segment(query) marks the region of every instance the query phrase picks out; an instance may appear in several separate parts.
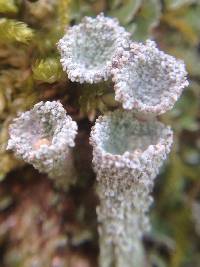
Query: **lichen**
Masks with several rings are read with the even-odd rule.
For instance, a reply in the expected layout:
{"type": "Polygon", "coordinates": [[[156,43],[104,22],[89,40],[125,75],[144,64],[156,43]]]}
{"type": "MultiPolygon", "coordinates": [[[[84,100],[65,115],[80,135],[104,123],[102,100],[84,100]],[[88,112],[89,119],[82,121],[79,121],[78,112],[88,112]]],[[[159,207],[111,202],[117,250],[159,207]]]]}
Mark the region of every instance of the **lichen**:
{"type": "Polygon", "coordinates": [[[147,214],[153,198],[149,195],[153,187],[153,181],[157,174],[162,164],[166,159],[172,144],[172,132],[170,128],[165,126],[156,120],[144,121],[137,121],[131,112],[118,110],[105,116],[100,116],[97,120],[91,132],[91,143],[93,147],[93,161],[94,169],[97,175],[98,187],[98,193],[100,200],[100,204],[97,210],[99,225],[99,231],[101,242],[100,247],[102,252],[100,258],[101,266],[112,266],[107,261],[104,254],[110,245],[115,251],[114,256],[110,252],[110,263],[114,257],[116,266],[123,266],[134,266],[133,262],[137,259],[141,261],[142,257],[138,256],[140,245],[140,239],[143,233],[149,230],[149,220],[147,214]],[[128,257],[129,253],[132,257],[128,257]]]}
{"type": "Polygon", "coordinates": [[[145,44],[133,42],[130,46],[130,51],[124,51],[121,55],[117,55],[114,62],[114,69],[112,70],[115,93],[115,99],[122,103],[123,109],[132,110],[142,114],[148,114],[159,115],[173,108],[174,104],[181,94],[184,87],[188,86],[187,75],[183,61],[178,60],[171,56],[166,54],[158,49],[154,41],[147,40],[145,44]]]}
{"type": "Polygon", "coordinates": [[[71,162],[70,157],[70,148],[75,147],[74,139],[77,133],[77,124],[73,121],[69,115],[67,115],[65,110],[59,101],[38,102],[31,110],[21,114],[18,118],[16,118],[10,126],[9,132],[10,136],[8,143],[7,149],[13,150],[16,156],[31,164],[41,172],[47,173],[52,178],[65,176],[70,170],[65,168],[70,166],[67,161],[71,162]]]}
{"type": "Polygon", "coordinates": [[[106,80],[110,77],[111,73],[112,58],[116,55],[117,51],[128,47],[129,39],[129,33],[127,33],[123,27],[119,26],[117,19],[106,17],[102,13],[95,18],[84,17],[81,23],[68,29],[65,35],[57,44],[61,54],[61,61],[64,71],[67,71],[68,76],[71,81],[94,83],[100,82],[102,80],[106,80]]]}

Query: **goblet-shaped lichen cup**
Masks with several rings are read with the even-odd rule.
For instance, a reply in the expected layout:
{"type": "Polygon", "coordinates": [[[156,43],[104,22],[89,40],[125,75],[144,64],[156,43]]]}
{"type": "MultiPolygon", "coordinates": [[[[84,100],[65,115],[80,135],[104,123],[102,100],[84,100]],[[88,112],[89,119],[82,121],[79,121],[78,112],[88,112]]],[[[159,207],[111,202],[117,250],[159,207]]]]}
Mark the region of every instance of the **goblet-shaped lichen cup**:
{"type": "Polygon", "coordinates": [[[166,158],[173,141],[173,135],[171,129],[156,120],[152,120],[144,122],[135,119],[131,112],[123,111],[119,110],[98,118],[91,132],[90,141],[93,147],[93,161],[94,169],[97,175],[97,191],[99,196],[100,202],[97,212],[99,225],[100,245],[100,267],[139,267],[145,267],[145,260],[141,243],[141,237],[144,232],[149,230],[149,225],[147,213],[152,202],[152,198],[150,195],[153,185],[153,181],[166,158]]]}
{"type": "Polygon", "coordinates": [[[41,172],[47,173],[49,177],[55,179],[56,184],[64,189],[68,188],[69,184],[74,183],[75,179],[75,173],[71,148],[75,146],[74,140],[77,133],[77,125],[66,112],[62,105],[59,101],[38,102],[31,110],[21,114],[18,118],[14,119],[13,123],[10,125],[9,130],[10,140],[9,138],[7,149],[13,150],[16,156],[28,163],[32,164],[35,168],[41,172]]]}
{"type": "Polygon", "coordinates": [[[112,71],[115,93],[115,99],[122,103],[123,109],[132,110],[139,113],[140,116],[155,116],[164,113],[169,110],[172,109],[175,103],[181,94],[184,87],[188,86],[187,75],[185,68],[184,62],[164,53],[157,48],[154,41],[147,40],[145,44],[132,42],[130,46],[130,50],[117,55],[114,61],[112,71]]]}
{"type": "Polygon", "coordinates": [[[68,29],[65,35],[58,43],[58,48],[61,54],[61,63],[65,71],[67,71],[69,80],[78,82],[97,83],[104,80],[106,81],[111,75],[112,60],[116,55],[120,51],[127,48],[129,45],[129,38],[130,34],[126,32],[124,28],[120,26],[117,20],[112,18],[106,17],[101,13],[96,18],[88,17],[84,17],[81,23],[68,29]]]}

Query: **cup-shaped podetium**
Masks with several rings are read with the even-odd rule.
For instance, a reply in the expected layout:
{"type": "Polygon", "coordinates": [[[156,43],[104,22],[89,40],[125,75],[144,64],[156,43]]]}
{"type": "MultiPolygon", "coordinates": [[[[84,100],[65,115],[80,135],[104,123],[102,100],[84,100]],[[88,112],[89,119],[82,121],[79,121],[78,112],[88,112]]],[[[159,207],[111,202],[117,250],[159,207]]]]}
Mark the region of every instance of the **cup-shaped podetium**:
{"type": "MultiPolygon", "coordinates": [[[[70,176],[70,172],[73,168],[69,165],[72,164],[71,153],[71,148],[75,146],[74,140],[77,133],[77,125],[67,113],[59,101],[46,102],[39,102],[29,111],[23,113],[13,121],[9,128],[10,140],[9,138],[7,149],[13,150],[16,156],[28,163],[32,164],[35,168],[41,172],[47,173],[49,177],[54,178],[66,176],[70,176]]],[[[73,176],[69,178],[73,180],[73,176]]]]}
{"type": "Polygon", "coordinates": [[[97,212],[99,224],[100,246],[100,267],[107,267],[114,266],[118,267],[122,266],[127,267],[144,266],[144,258],[141,251],[141,235],[150,228],[147,213],[152,202],[152,198],[150,194],[154,184],[153,180],[157,175],[162,164],[166,159],[173,141],[173,135],[171,129],[156,120],[142,121],[135,119],[132,112],[118,110],[114,112],[98,118],[91,132],[90,142],[93,147],[93,161],[94,169],[97,175],[97,191],[99,196],[100,202],[97,212]]]}
{"type": "Polygon", "coordinates": [[[106,17],[101,12],[96,18],[88,17],[84,17],[80,24],[71,27],[67,31],[63,38],[58,41],[58,48],[61,54],[61,63],[65,71],[67,71],[68,76],[71,81],[93,83],[97,83],[104,80],[108,80],[111,75],[112,60],[116,55],[120,51],[127,48],[129,45],[129,38],[130,34],[118,23],[117,19],[106,17]]]}
{"type": "Polygon", "coordinates": [[[127,110],[132,110],[143,115],[155,116],[164,113],[169,110],[172,109],[175,103],[181,94],[184,87],[188,86],[187,75],[184,62],[173,57],[161,51],[156,47],[156,43],[153,41],[147,40],[145,44],[132,42],[130,46],[130,50],[123,53],[115,58],[112,71],[115,93],[115,99],[122,103],[123,108],[127,110]]]}

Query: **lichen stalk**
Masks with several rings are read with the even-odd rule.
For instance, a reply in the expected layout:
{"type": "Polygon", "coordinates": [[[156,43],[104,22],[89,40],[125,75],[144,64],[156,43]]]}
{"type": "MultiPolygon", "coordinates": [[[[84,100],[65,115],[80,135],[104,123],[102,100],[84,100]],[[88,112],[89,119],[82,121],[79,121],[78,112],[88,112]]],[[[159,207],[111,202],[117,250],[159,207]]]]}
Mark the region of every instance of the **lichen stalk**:
{"type": "Polygon", "coordinates": [[[67,189],[69,185],[75,182],[75,171],[73,163],[72,149],[75,144],[74,140],[77,133],[77,125],[66,112],[62,105],[59,101],[39,102],[29,111],[23,113],[13,121],[9,128],[10,140],[9,138],[7,149],[13,150],[16,156],[28,163],[33,165],[33,167],[43,173],[47,173],[50,178],[55,179],[57,185],[62,186],[63,189],[67,189]]]}
{"type": "Polygon", "coordinates": [[[93,147],[93,161],[94,169],[97,175],[97,190],[100,202],[97,212],[99,225],[100,245],[100,266],[103,267],[141,267],[146,265],[141,239],[143,234],[150,229],[149,219],[147,213],[148,212],[153,200],[150,194],[154,184],[154,180],[157,175],[162,164],[166,159],[173,141],[172,132],[170,128],[155,120],[143,122],[134,118],[132,112],[123,111],[119,110],[98,118],[91,132],[91,136],[90,141],[93,147]]]}

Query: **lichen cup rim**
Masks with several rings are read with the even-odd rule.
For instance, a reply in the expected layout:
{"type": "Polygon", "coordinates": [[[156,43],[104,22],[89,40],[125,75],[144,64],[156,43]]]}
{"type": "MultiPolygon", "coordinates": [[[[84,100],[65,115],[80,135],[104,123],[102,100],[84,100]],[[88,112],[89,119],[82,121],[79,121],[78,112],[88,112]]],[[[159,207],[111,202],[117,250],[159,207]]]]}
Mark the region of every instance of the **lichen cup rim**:
{"type": "Polygon", "coordinates": [[[118,20],[114,18],[104,16],[104,13],[101,13],[95,17],[84,17],[79,24],[71,27],[66,31],[65,35],[61,38],[57,44],[58,49],[61,54],[61,63],[65,72],[66,70],[70,80],[82,83],[84,82],[93,83],[97,83],[104,80],[106,81],[111,76],[112,60],[118,52],[124,49],[129,47],[130,35],[121,25],[120,27],[118,20]],[[98,52],[96,45],[97,43],[95,39],[93,40],[90,35],[90,40],[91,44],[87,43],[82,43],[82,49],[85,48],[85,52],[82,56],[83,63],[79,62],[81,55],[79,55],[79,60],[77,60],[75,54],[74,50],[81,52],[81,45],[79,42],[79,49],[75,49],[78,41],[76,39],[79,34],[87,36],[89,33],[95,34],[97,33],[96,38],[98,38],[98,45],[100,45],[100,40],[109,42],[109,46],[110,44],[112,35],[115,37],[110,47],[103,47],[104,51],[101,55],[101,58],[107,52],[111,50],[111,55],[102,62],[99,60],[98,62],[93,56],[92,58],[93,64],[95,61],[98,67],[93,66],[92,64],[91,68],[86,67],[83,59],[88,60],[89,56],[90,49],[95,49],[94,54],[96,56],[98,52]],[[105,31],[113,31],[113,35],[109,34],[105,31]]]}
{"type": "Polygon", "coordinates": [[[183,61],[165,53],[157,48],[156,43],[151,40],[147,40],[146,43],[141,43],[131,42],[129,51],[125,51],[115,56],[112,72],[112,79],[114,83],[115,97],[116,101],[120,102],[125,110],[132,110],[139,114],[154,116],[162,114],[172,109],[175,103],[180,96],[184,88],[189,85],[187,78],[187,72],[183,61]],[[156,66],[158,73],[155,77],[151,76],[151,80],[147,81],[146,80],[142,86],[143,79],[145,80],[148,75],[143,75],[146,73],[139,73],[142,64],[144,64],[141,70],[151,74],[149,64],[152,68],[156,66]],[[156,80],[155,81],[149,91],[150,93],[152,90],[152,97],[150,94],[148,102],[143,100],[146,94],[142,92],[146,87],[151,85],[152,80],[156,80]],[[130,75],[130,67],[135,82],[131,85],[129,85],[130,75]],[[127,80],[124,78],[126,69],[127,69],[127,80]],[[140,97],[135,96],[141,91],[140,97]],[[157,104],[153,103],[155,99],[157,99],[157,104]],[[156,95],[156,90],[161,89],[156,95]],[[137,79],[136,79],[138,75],[140,77],[137,79]]]}
{"type": "Polygon", "coordinates": [[[105,115],[104,116],[100,116],[96,121],[94,126],[92,127],[90,139],[90,143],[96,151],[97,151],[104,157],[109,159],[113,159],[113,161],[122,159],[122,158],[126,159],[126,158],[138,160],[138,156],[134,155],[134,151],[130,152],[131,151],[124,151],[123,153],[119,154],[114,154],[108,151],[106,151],[102,145],[102,138],[101,140],[102,134],[102,123],[106,122],[107,118],[112,118],[112,117],[121,115],[130,117],[134,121],[145,126],[146,126],[151,123],[154,123],[158,128],[155,130],[161,130],[163,135],[158,138],[158,142],[155,144],[149,144],[145,149],[141,151],[139,158],[145,157],[146,154],[153,153],[159,153],[160,150],[166,149],[166,139],[169,138],[171,143],[172,143],[173,137],[173,133],[170,127],[166,126],[162,123],[155,119],[152,119],[148,121],[144,121],[140,120],[135,117],[133,112],[128,111],[119,109],[121,110],[116,110],[113,112],[109,112],[105,115]],[[99,129],[96,128],[99,127],[99,129]],[[99,134],[100,131],[100,136],[99,134]]]}
{"type": "MultiPolygon", "coordinates": [[[[69,148],[74,146],[74,139],[76,135],[77,128],[76,124],[66,112],[63,107],[60,101],[42,101],[36,104],[35,104],[33,108],[21,114],[16,118],[13,121],[9,128],[10,139],[8,140],[8,144],[7,149],[15,151],[17,156],[22,158],[26,161],[30,161],[36,159],[40,156],[44,156],[46,160],[51,157],[52,154],[59,154],[65,150],[67,145],[69,148]],[[26,149],[23,150],[21,146],[25,141],[21,140],[26,137],[28,141],[29,137],[28,134],[32,134],[33,128],[29,127],[26,132],[21,133],[21,136],[17,137],[17,132],[21,130],[18,128],[23,126],[23,122],[28,125],[33,120],[34,114],[36,117],[36,124],[38,120],[38,124],[43,123],[41,118],[39,118],[39,113],[41,116],[43,115],[41,110],[38,109],[42,108],[48,105],[50,102],[51,108],[59,108],[61,114],[65,120],[65,128],[69,127],[70,134],[68,137],[67,133],[64,133],[66,138],[64,139],[62,136],[62,142],[59,142],[58,137],[61,133],[56,133],[60,126],[57,121],[52,135],[50,141],[49,139],[49,144],[43,144],[37,148],[34,148],[34,141],[32,140],[28,143],[26,149]]],[[[49,114],[54,115],[52,110],[48,110],[48,111],[43,114],[45,115],[49,114]]],[[[41,139],[45,138],[41,136],[41,139]]],[[[61,131],[64,129],[62,127],[61,131]]]]}

